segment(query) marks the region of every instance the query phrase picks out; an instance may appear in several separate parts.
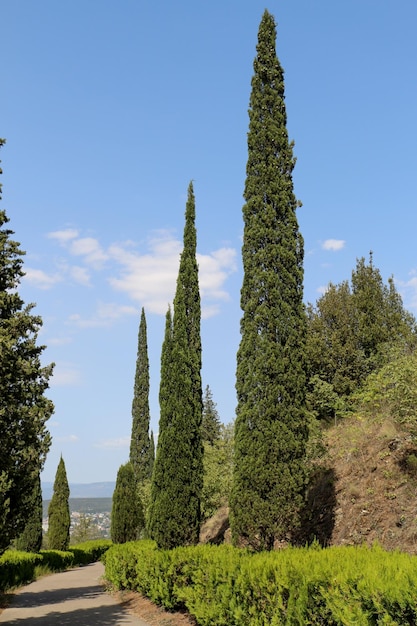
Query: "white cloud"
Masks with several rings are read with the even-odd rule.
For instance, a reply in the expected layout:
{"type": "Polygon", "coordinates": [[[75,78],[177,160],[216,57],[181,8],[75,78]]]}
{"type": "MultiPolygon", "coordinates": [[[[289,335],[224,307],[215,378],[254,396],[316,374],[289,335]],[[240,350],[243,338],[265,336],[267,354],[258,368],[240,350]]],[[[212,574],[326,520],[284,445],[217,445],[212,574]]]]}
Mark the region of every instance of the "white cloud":
{"type": "Polygon", "coordinates": [[[50,387],[74,386],[78,386],[81,382],[81,374],[77,367],[72,364],[68,363],[57,363],[54,368],[53,375],[50,380],[50,387]]]}
{"type": "Polygon", "coordinates": [[[323,242],[322,247],[324,250],[333,251],[338,251],[344,248],[346,243],[345,240],[332,239],[328,239],[323,242]]]}
{"type": "MultiPolygon", "coordinates": [[[[61,259],[59,267],[60,273],[56,276],[68,278],[83,286],[91,286],[92,282],[91,270],[99,270],[112,263],[112,273],[108,279],[109,286],[116,291],[125,293],[128,297],[144,306],[150,312],[165,315],[168,306],[173,300],[183,244],[170,230],[154,231],[147,241],[145,252],[138,251],[132,241],[115,243],[104,249],[95,237],[80,237],[77,229],[66,229],[49,233],[48,237],[55,240],[68,251],[69,255],[77,257],[82,261],[75,266],[61,259]]],[[[229,298],[225,285],[227,278],[237,270],[236,251],[232,248],[224,247],[207,254],[196,254],[199,267],[199,282],[202,301],[202,317],[209,317],[218,313],[220,309],[219,302],[229,298]]],[[[71,321],[79,327],[90,327],[108,326],[111,321],[125,314],[138,313],[133,307],[116,307],[116,305],[101,305],[97,313],[88,319],[84,319],[78,314],[71,316],[71,321]]]]}
{"type": "Polygon", "coordinates": [[[407,308],[417,309],[417,270],[412,270],[410,273],[411,278],[407,281],[398,281],[398,284],[401,290],[404,303],[407,308]]]}
{"type": "Polygon", "coordinates": [[[111,449],[128,448],[130,445],[130,437],[122,437],[118,438],[105,440],[101,440],[93,445],[95,446],[93,447],[107,449],[111,449]]]}
{"type": "Polygon", "coordinates": [[[56,239],[61,245],[65,245],[68,242],[78,237],[79,232],[74,229],[63,229],[65,230],[56,231],[48,233],[47,237],[51,239],[56,239]]]}
{"type": "Polygon", "coordinates": [[[99,303],[96,313],[91,318],[84,318],[79,314],[72,314],[69,319],[70,323],[71,323],[79,328],[91,328],[108,327],[115,321],[127,315],[138,315],[138,309],[132,306],[124,305],[120,305],[113,303],[99,303]]]}
{"type": "Polygon", "coordinates": [[[25,274],[23,280],[38,288],[45,290],[49,289],[62,280],[62,276],[58,273],[52,274],[47,273],[42,270],[31,268],[25,268],[25,274]]]}
{"type": "Polygon", "coordinates": [[[68,269],[69,273],[75,282],[81,285],[86,286],[91,286],[90,274],[87,269],[79,266],[73,266],[68,269]]]}
{"type": "MultiPolygon", "coordinates": [[[[168,231],[158,231],[148,242],[148,253],[142,255],[127,249],[121,244],[111,246],[109,251],[110,256],[119,263],[122,269],[121,276],[109,278],[110,285],[116,290],[125,292],[134,300],[141,302],[150,312],[165,314],[169,303],[173,300],[178,272],[182,243],[168,231]]],[[[197,260],[199,267],[199,282],[202,299],[226,300],[229,296],[223,286],[228,276],[236,270],[236,250],[229,248],[222,248],[207,255],[197,254],[197,260]]],[[[206,317],[219,312],[219,307],[215,305],[208,306],[203,302],[206,317]]]]}
{"type": "Polygon", "coordinates": [[[79,437],[75,435],[71,434],[72,435],[62,436],[54,436],[54,441],[62,443],[74,443],[78,441],[79,441],[79,437]]]}
{"type": "Polygon", "coordinates": [[[70,337],[67,336],[63,337],[56,337],[48,338],[47,342],[48,346],[54,346],[58,347],[67,345],[71,343],[72,343],[73,339],[70,337]]]}
{"type": "Polygon", "coordinates": [[[90,237],[84,238],[76,238],[71,241],[70,248],[70,253],[74,255],[83,257],[86,263],[93,266],[94,268],[99,269],[103,266],[104,262],[108,259],[108,255],[103,250],[97,239],[90,237]]]}
{"type": "Polygon", "coordinates": [[[328,286],[319,286],[316,290],[316,292],[322,295],[324,295],[328,290],[328,286]]]}

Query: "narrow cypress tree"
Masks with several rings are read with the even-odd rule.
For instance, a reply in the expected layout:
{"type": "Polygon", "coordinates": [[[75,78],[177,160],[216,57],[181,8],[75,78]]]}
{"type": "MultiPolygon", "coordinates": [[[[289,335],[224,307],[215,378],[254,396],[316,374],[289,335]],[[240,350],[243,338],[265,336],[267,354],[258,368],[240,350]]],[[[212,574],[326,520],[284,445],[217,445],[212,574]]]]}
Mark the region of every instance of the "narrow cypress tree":
{"type": "Polygon", "coordinates": [[[31,496],[31,505],[30,515],[27,521],[23,532],[16,541],[16,549],[27,552],[36,553],[40,551],[42,544],[42,517],[43,513],[42,502],[42,496],[40,474],[38,473],[34,483],[34,485],[31,496]]]}
{"type": "Polygon", "coordinates": [[[69,499],[70,493],[64,460],[61,455],[54,482],[52,499],[49,504],[48,511],[49,524],[48,525],[48,548],[58,550],[67,550],[69,545],[70,537],[70,518],[69,499]]]}
{"type": "Polygon", "coordinates": [[[203,401],[202,426],[202,439],[204,443],[208,443],[212,445],[220,438],[221,428],[221,424],[216,405],[213,399],[213,395],[209,385],[207,385],[204,392],[203,401]]]}
{"type": "Polygon", "coordinates": [[[238,399],[235,441],[235,467],[231,503],[231,521],[234,540],[243,539],[258,549],[271,549],[276,539],[287,537],[292,528],[296,525],[304,488],[303,464],[307,434],[305,415],[305,369],[304,365],[305,317],[303,305],[303,240],[298,228],[296,209],[299,205],[293,191],[292,173],[295,162],[287,132],[283,72],[276,54],[276,28],[273,16],[265,10],[260,24],[249,111],[248,156],[243,210],[244,234],[242,251],[244,274],[241,296],[241,340],[237,356],[237,373],[236,386],[238,399]]]}
{"type": "Polygon", "coordinates": [[[147,339],[147,328],[144,308],[142,308],[138,337],[138,347],[136,367],[134,387],[134,396],[132,406],[132,426],[130,450],[130,461],[132,464],[136,481],[138,485],[142,484],[145,480],[150,479],[152,471],[152,455],[150,438],[149,433],[150,417],[149,402],[149,365],[147,339]]]}
{"type": "Polygon", "coordinates": [[[140,531],[144,528],[144,518],[142,506],[137,493],[137,486],[133,466],[130,462],[120,466],[117,476],[116,484],[112,502],[111,527],[111,538],[114,543],[123,543],[138,539],[140,531]]]}
{"type": "Polygon", "coordinates": [[[153,477],[150,525],[150,534],[162,549],[197,543],[199,537],[201,492],[203,479],[203,452],[201,436],[202,407],[200,319],[201,315],[196,253],[195,204],[193,186],[190,182],[185,216],[184,247],[181,257],[174,302],[174,316],[172,326],[168,315],[161,365],[160,409],[161,413],[157,451],[153,477]]]}

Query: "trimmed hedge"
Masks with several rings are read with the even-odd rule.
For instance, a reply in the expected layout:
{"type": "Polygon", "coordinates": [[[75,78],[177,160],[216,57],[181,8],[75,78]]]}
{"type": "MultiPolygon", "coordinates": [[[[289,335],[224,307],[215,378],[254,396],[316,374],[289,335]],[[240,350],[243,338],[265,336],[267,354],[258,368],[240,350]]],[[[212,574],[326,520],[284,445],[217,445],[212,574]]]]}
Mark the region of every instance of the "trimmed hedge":
{"type": "Polygon", "coordinates": [[[5,591],[11,588],[17,587],[32,581],[36,578],[36,572],[37,568],[42,568],[43,572],[46,570],[52,572],[62,571],[72,567],[86,564],[98,561],[113,543],[109,540],[100,539],[102,540],[90,541],[71,547],[66,552],[55,550],[44,550],[39,553],[35,554],[13,550],[6,551],[0,558],[0,591],[5,591]]]}
{"type": "Polygon", "coordinates": [[[254,554],[228,546],[202,546],[179,548],[169,551],[158,550],[153,542],[146,541],[114,546],[105,554],[106,577],[114,587],[136,590],[168,609],[186,608],[201,626],[264,626],[324,625],[331,626],[417,624],[417,558],[403,553],[389,553],[376,546],[372,547],[290,548],[277,552],[254,554]]]}

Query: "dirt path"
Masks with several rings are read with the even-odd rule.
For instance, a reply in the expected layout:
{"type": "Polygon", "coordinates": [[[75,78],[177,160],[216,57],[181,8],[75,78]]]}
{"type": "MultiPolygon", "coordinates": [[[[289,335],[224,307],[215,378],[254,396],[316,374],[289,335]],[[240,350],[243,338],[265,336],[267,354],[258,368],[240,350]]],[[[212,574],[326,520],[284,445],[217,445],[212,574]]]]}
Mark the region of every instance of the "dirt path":
{"type": "Polygon", "coordinates": [[[104,573],[104,567],[102,563],[96,563],[43,577],[32,583],[18,590],[12,597],[10,605],[0,614],[0,624],[31,626],[97,626],[150,626],[149,624],[129,611],[126,605],[121,604],[119,597],[107,593],[100,581],[104,573]]]}

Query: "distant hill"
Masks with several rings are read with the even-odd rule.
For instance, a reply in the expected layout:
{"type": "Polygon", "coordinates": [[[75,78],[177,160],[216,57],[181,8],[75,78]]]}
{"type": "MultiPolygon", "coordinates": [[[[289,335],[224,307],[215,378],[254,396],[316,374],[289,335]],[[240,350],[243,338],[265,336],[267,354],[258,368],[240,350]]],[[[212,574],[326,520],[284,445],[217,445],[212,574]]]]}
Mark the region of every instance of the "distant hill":
{"type": "MultiPolygon", "coordinates": [[[[84,483],[76,484],[69,484],[70,490],[70,498],[111,498],[115,487],[115,482],[95,482],[97,483],[82,484],[84,483]]],[[[43,500],[50,500],[53,492],[53,482],[42,482],[42,494],[43,500]]]]}

